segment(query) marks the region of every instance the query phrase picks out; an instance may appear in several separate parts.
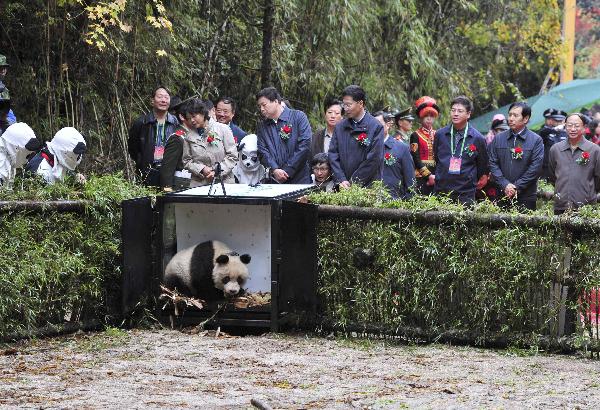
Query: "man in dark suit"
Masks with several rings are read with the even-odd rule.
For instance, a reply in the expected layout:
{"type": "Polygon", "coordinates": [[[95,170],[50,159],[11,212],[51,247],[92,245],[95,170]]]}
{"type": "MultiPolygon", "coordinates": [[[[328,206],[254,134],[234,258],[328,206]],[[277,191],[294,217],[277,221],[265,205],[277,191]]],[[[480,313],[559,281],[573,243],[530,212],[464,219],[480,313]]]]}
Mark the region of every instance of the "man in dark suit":
{"type": "Polygon", "coordinates": [[[343,90],[343,104],[346,114],[346,118],[336,125],[329,149],[329,159],[336,180],[342,189],[350,188],[351,184],[358,183],[365,186],[369,185],[375,180],[381,179],[381,171],[383,160],[384,127],[365,109],[366,99],[366,93],[362,88],[356,85],[350,85],[343,90]]]}
{"type": "Polygon", "coordinates": [[[526,127],[531,115],[531,108],[524,102],[517,102],[510,105],[508,117],[509,130],[499,133],[488,146],[489,164],[494,183],[499,188],[501,205],[509,207],[514,205],[532,210],[536,210],[537,183],[544,158],[544,146],[541,137],[526,127]]]}

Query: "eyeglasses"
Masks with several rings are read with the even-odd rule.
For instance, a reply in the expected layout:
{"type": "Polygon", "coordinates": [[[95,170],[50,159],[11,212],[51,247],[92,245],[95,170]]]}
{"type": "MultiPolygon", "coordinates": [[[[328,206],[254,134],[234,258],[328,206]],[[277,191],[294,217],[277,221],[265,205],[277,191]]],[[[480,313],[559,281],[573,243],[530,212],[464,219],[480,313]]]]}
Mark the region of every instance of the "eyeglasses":
{"type": "Polygon", "coordinates": [[[571,123],[567,123],[566,125],[565,123],[565,128],[570,129],[578,129],[583,128],[583,125],[579,124],[571,123]]]}
{"type": "Polygon", "coordinates": [[[311,168],[313,169],[311,170],[316,171],[320,171],[327,172],[331,169],[327,166],[315,166],[311,168]]]}
{"type": "Polygon", "coordinates": [[[359,104],[357,103],[361,101],[353,101],[351,102],[343,102],[342,104],[343,108],[346,108],[344,109],[351,107],[356,104],[359,104]]]}

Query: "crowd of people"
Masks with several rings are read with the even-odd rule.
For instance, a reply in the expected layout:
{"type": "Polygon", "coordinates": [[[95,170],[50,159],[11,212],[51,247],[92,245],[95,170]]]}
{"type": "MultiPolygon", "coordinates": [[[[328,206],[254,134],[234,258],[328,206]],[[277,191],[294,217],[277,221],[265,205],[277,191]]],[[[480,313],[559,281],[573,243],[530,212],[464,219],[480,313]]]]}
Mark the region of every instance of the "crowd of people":
{"type": "Polygon", "coordinates": [[[50,141],[44,144],[41,140],[37,138],[32,128],[25,123],[17,121],[17,117],[11,108],[11,100],[10,93],[4,82],[10,66],[5,56],[0,54],[0,187],[10,187],[15,177],[17,169],[22,168],[26,175],[39,175],[45,181],[51,184],[64,179],[67,174],[72,173],[82,183],[85,179],[83,175],[75,173],[75,168],[79,165],[86,150],[86,141],[79,131],[72,127],[66,127],[59,130],[50,141]]]}
{"type": "MultiPolygon", "coordinates": [[[[256,93],[256,104],[263,118],[257,124],[255,134],[247,133],[234,123],[236,104],[231,97],[221,97],[215,102],[193,98],[182,101],[163,86],[156,87],[151,96],[152,110],[136,119],[129,130],[128,145],[129,153],[146,185],[160,187],[166,191],[211,184],[216,178],[226,183],[313,184],[325,191],[344,190],[355,184],[368,186],[380,179],[393,198],[407,199],[414,195],[445,195],[468,206],[480,198],[489,198],[505,208],[536,209],[538,179],[545,178],[555,186],[554,209],[557,214],[595,202],[600,185],[600,112],[592,118],[582,113],[570,114],[550,107],[544,113],[546,124],[535,132],[528,128],[532,110],[525,101],[511,104],[507,118],[500,114],[493,118],[489,132],[484,137],[470,122],[474,103],[464,95],[454,98],[448,106],[450,123],[436,130],[436,123],[441,109],[434,98],[426,96],[417,99],[413,107],[399,111],[384,110],[371,113],[366,109],[367,97],[361,86],[351,85],[342,90],[341,99],[328,100],[324,107],[325,126],[314,133],[305,113],[292,107],[273,86],[256,93]],[[415,119],[420,124],[413,130],[415,119]]],[[[26,174],[40,174],[49,184],[62,179],[69,173],[74,173],[86,150],[85,138],[74,127],[60,129],[51,141],[43,144],[27,124],[19,122],[11,109],[10,94],[3,81],[10,67],[5,57],[0,54],[0,185],[10,185],[18,168],[23,168],[26,174]]]]}
{"type": "Polygon", "coordinates": [[[265,88],[256,95],[257,106],[262,116],[256,127],[256,134],[248,134],[234,123],[236,104],[231,97],[222,97],[215,103],[194,98],[172,104],[169,90],[159,86],[152,95],[152,111],[135,120],[129,132],[129,152],[146,184],[169,190],[210,184],[216,176],[225,182],[244,183],[238,168],[254,165],[262,170],[258,182],[284,184],[313,184],[325,191],[344,190],[355,184],[367,186],[380,179],[393,198],[408,199],[414,194],[447,196],[466,205],[486,196],[504,208],[535,209],[538,180],[543,177],[555,185],[555,214],[595,202],[600,185],[600,124],[582,113],[570,114],[551,108],[544,112],[546,124],[536,132],[528,128],[532,109],[525,101],[511,104],[507,118],[500,114],[494,117],[490,131],[484,136],[470,124],[473,102],[465,96],[454,97],[449,106],[450,123],[436,130],[435,124],[441,112],[436,100],[429,96],[420,97],[411,108],[396,112],[388,110],[371,113],[366,109],[367,99],[365,91],[357,85],[350,85],[343,90],[341,98],[328,101],[324,107],[325,126],[314,133],[304,112],[292,108],[274,87],[265,88]],[[415,118],[420,123],[413,132],[415,118]]]}

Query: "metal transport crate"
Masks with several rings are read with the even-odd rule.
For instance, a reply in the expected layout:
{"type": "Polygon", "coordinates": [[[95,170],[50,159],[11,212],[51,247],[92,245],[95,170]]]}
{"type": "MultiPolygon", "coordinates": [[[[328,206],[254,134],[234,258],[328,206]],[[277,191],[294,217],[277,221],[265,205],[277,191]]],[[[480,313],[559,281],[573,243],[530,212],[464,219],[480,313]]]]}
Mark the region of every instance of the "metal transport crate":
{"type": "MultiPolygon", "coordinates": [[[[316,250],[317,206],[295,202],[297,198],[312,190],[312,185],[259,185],[255,187],[239,184],[227,184],[192,188],[158,197],[152,211],[150,197],[123,201],[123,308],[125,312],[131,311],[147,290],[158,296],[160,280],[168,262],[177,251],[208,240],[222,241],[239,254],[249,253],[252,259],[248,266],[250,277],[245,287],[249,292],[271,292],[271,301],[269,305],[238,309],[229,304],[223,309],[223,300],[208,300],[204,309],[188,308],[180,319],[181,324],[196,324],[214,316],[213,324],[223,326],[246,326],[261,327],[276,331],[287,322],[313,316],[316,310],[316,250]]],[[[161,315],[172,315],[172,310],[160,310],[161,315]]]]}

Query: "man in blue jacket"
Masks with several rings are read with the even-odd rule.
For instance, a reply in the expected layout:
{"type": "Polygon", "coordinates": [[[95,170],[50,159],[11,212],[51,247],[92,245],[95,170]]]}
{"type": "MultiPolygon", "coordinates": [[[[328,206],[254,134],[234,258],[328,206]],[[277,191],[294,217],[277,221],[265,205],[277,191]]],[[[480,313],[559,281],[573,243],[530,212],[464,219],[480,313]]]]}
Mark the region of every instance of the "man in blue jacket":
{"type": "Polygon", "coordinates": [[[517,205],[532,210],[536,210],[537,183],[544,160],[544,145],[541,137],[526,127],[531,115],[531,108],[524,102],[515,102],[509,107],[508,122],[510,129],[497,135],[488,147],[489,163],[493,179],[501,194],[501,204],[505,206],[517,205]]]}
{"type": "Polygon", "coordinates": [[[278,91],[273,87],[267,87],[259,92],[256,97],[259,108],[264,118],[257,126],[258,150],[261,162],[266,168],[270,168],[270,174],[273,182],[293,184],[310,184],[311,180],[307,157],[310,151],[310,146],[312,131],[306,115],[301,111],[291,109],[280,104],[282,99],[278,91]]]}
{"type": "Polygon", "coordinates": [[[382,125],[370,114],[365,110],[366,94],[362,88],[356,85],[350,85],[343,90],[343,106],[347,117],[336,125],[330,144],[328,156],[335,177],[341,188],[348,188],[354,183],[358,183],[364,186],[368,186],[375,180],[381,179],[381,170],[383,162],[383,150],[384,130],[382,125]]]}
{"type": "Polygon", "coordinates": [[[438,130],[435,134],[433,149],[436,166],[434,192],[438,194],[447,194],[452,198],[464,204],[470,204],[474,202],[476,189],[480,189],[487,183],[489,170],[485,138],[474,128],[470,126],[468,121],[473,110],[473,105],[470,99],[464,96],[458,96],[451,103],[451,124],[438,130]]]}

